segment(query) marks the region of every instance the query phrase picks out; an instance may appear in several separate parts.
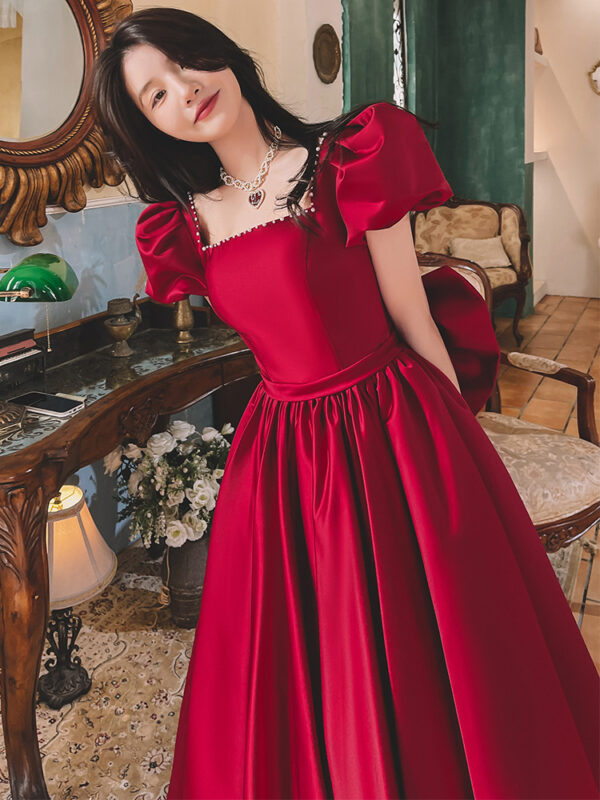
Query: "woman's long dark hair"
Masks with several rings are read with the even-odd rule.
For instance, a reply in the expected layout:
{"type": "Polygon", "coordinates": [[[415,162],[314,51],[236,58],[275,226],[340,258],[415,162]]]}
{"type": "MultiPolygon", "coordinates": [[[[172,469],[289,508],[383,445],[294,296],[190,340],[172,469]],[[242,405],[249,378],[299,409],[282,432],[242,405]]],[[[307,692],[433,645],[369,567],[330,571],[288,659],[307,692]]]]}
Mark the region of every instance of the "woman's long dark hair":
{"type": "MultiPolygon", "coordinates": [[[[153,8],[133,13],[118,25],[110,42],[97,60],[93,85],[93,96],[97,116],[106,136],[110,154],[119,161],[130,177],[140,200],[149,203],[175,199],[187,207],[187,192],[206,194],[222,184],[219,172],[220,162],[213,148],[207,143],[180,140],[164,133],[150,123],[133,102],[125,87],[122,66],[124,55],[137,44],[152,45],[179,66],[191,69],[215,71],[229,67],[238,81],[242,94],[253,109],[257,123],[266,143],[270,145],[275,139],[267,122],[280,127],[282,132],[281,150],[301,145],[309,151],[306,161],[293,179],[297,182],[285,200],[288,211],[300,225],[308,216],[299,203],[315,173],[318,139],[323,134],[328,135],[330,148],[338,132],[347,127],[350,120],[371,103],[364,103],[335,118],[309,124],[276,101],[266,88],[262,69],[249,53],[207,20],[189,12],[172,8],[153,8]]],[[[414,115],[421,122],[429,123],[414,115]]]]}

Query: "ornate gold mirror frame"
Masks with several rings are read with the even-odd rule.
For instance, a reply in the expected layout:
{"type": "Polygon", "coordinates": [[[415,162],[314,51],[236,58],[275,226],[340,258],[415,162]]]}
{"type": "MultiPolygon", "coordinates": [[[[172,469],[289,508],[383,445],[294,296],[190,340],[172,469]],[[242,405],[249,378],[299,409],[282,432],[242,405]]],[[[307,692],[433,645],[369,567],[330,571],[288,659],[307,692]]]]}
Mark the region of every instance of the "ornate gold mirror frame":
{"type": "Polygon", "coordinates": [[[99,189],[104,183],[113,186],[118,185],[125,177],[121,170],[104,155],[104,139],[91,110],[91,87],[94,62],[120,20],[132,12],[132,0],[65,0],[73,13],[81,36],[84,54],[84,74],[78,99],[71,113],[61,126],[49,134],[23,142],[0,140],[0,234],[4,234],[16,245],[28,246],[39,244],[43,238],[39,228],[47,224],[46,205],[58,205],[71,212],[79,211],[87,204],[84,183],[99,189]]]}

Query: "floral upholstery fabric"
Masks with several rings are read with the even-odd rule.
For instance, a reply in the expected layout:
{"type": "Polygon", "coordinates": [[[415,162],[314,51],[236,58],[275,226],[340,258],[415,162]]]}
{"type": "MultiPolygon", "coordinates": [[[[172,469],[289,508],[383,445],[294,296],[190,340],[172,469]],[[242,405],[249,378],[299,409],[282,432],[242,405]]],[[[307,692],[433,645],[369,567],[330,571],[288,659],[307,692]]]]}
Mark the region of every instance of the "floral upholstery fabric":
{"type": "Polygon", "coordinates": [[[497,213],[492,207],[476,204],[470,204],[451,208],[447,206],[439,206],[429,210],[427,214],[420,212],[416,213],[415,226],[415,246],[417,250],[424,252],[430,251],[441,253],[448,253],[450,240],[457,237],[470,238],[488,238],[498,235],[499,222],[497,213]]]}
{"type": "Polygon", "coordinates": [[[506,354],[509,362],[514,366],[548,374],[555,374],[564,368],[568,368],[568,364],[529,353],[525,353],[518,351],[512,351],[506,354]]]}
{"type": "Polygon", "coordinates": [[[507,207],[503,207],[500,212],[501,220],[500,233],[503,246],[518,273],[521,268],[521,241],[519,233],[519,219],[517,213],[513,208],[507,207]]]}
{"type": "Polygon", "coordinates": [[[550,428],[498,413],[482,411],[476,416],[508,470],[533,521],[537,525],[561,519],[577,513],[600,501],[600,448],[591,443],[550,428]]]}
{"type": "Polygon", "coordinates": [[[455,238],[490,238],[500,235],[503,246],[510,259],[512,267],[496,268],[491,267],[486,269],[493,287],[515,282],[521,267],[521,240],[519,234],[519,220],[517,212],[513,208],[506,206],[500,209],[500,220],[496,210],[490,206],[475,203],[459,205],[455,209],[445,205],[432,208],[426,212],[418,212],[415,216],[415,229],[414,233],[415,249],[420,252],[431,252],[449,254],[450,241],[455,238]],[[499,269],[505,269],[504,273],[498,272],[499,269]],[[510,279],[510,272],[514,277],[510,279]]]}
{"type": "Polygon", "coordinates": [[[566,547],[562,547],[558,551],[547,554],[553,568],[568,601],[572,602],[574,598],[574,590],[584,548],[584,545],[580,537],[566,547]]]}
{"type": "Polygon", "coordinates": [[[486,274],[489,279],[492,289],[498,286],[517,282],[517,274],[512,267],[498,267],[496,268],[486,268],[486,274]]]}

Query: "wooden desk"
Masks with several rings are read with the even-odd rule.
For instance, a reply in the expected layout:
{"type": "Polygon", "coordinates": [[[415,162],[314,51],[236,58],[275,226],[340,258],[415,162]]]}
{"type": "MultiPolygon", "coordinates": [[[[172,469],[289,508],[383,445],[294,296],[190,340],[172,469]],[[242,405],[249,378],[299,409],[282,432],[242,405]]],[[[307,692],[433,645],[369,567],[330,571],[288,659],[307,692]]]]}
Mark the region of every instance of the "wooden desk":
{"type": "Polygon", "coordinates": [[[48,503],[67,478],[79,469],[102,458],[126,437],[143,444],[152,432],[165,429],[170,414],[181,411],[217,389],[259,372],[253,355],[236,332],[227,327],[215,326],[193,330],[195,341],[186,347],[175,344],[175,331],[150,329],[133,338],[134,355],[121,359],[111,358],[106,347],[48,370],[44,381],[29,382],[24,389],[88,395],[88,406],[68,421],[45,418],[28,417],[23,431],[0,443],[0,694],[2,721],[13,800],[33,800],[49,798],[42,770],[35,720],[36,693],[49,609],[49,582],[45,533],[48,503]]]}

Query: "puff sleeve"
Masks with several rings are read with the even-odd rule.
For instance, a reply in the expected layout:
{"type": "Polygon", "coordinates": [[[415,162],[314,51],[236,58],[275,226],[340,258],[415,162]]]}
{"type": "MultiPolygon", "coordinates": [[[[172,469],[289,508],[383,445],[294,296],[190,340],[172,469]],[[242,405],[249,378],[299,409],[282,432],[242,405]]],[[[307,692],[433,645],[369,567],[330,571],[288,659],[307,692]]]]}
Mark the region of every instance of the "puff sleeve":
{"type": "Polygon", "coordinates": [[[436,159],[418,120],[408,112],[388,102],[379,102],[366,107],[349,124],[360,127],[341,130],[332,151],[331,159],[336,170],[335,187],[337,204],[346,229],[346,248],[363,243],[364,231],[389,227],[399,220],[411,209],[422,210],[444,203],[453,193],[436,159]]]}
{"type": "Polygon", "coordinates": [[[202,261],[191,230],[177,201],[167,201],[146,206],[138,220],[135,233],[136,243],[147,275],[146,292],[151,298],[163,303],[171,303],[182,299],[188,295],[204,295],[208,294],[202,261]]]}

